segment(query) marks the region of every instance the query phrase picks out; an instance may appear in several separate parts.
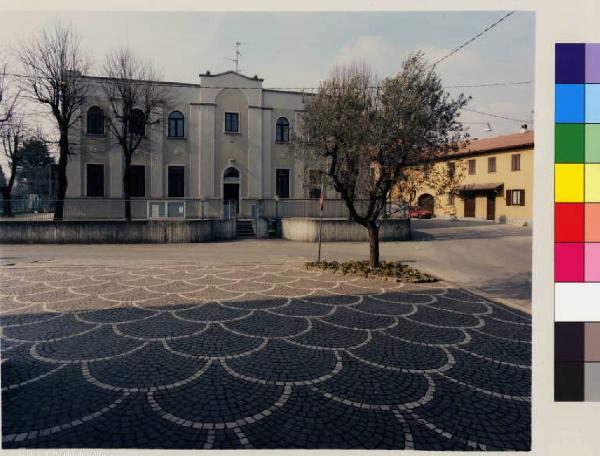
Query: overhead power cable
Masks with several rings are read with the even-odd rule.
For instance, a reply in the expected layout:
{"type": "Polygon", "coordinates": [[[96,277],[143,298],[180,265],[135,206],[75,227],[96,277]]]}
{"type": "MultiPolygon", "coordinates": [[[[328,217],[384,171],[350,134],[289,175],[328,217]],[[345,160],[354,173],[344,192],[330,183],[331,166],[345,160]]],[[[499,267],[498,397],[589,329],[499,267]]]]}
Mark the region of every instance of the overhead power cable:
{"type": "Polygon", "coordinates": [[[514,118],[495,114],[477,110],[474,109],[462,108],[462,110],[471,112],[491,117],[493,117],[517,122],[526,123],[529,121],[527,120],[514,118]]]}
{"type": "MultiPolygon", "coordinates": [[[[535,83],[534,81],[509,81],[505,82],[475,83],[443,86],[447,89],[462,88],[498,87],[496,86],[530,85],[535,83]]],[[[319,90],[321,87],[263,87],[264,90],[285,90],[306,91],[319,90]]],[[[0,76],[8,76],[29,79],[33,79],[33,76],[11,73],[0,73],[0,76]]],[[[232,88],[231,86],[202,86],[206,88],[223,89],[232,88]]],[[[238,85],[237,89],[254,89],[257,87],[239,87],[238,85]]],[[[382,86],[368,86],[369,89],[380,89],[382,86]]],[[[154,81],[158,83],[168,84],[171,82],[158,81],[154,81]]],[[[173,84],[187,84],[189,83],[173,82],[173,84]]],[[[148,83],[146,81],[139,83],[148,83]]]]}
{"type": "Polygon", "coordinates": [[[447,59],[461,50],[480,37],[492,29],[517,11],[514,10],[509,12],[503,16],[495,22],[487,27],[476,35],[452,51],[439,59],[429,66],[433,69],[437,64],[447,59]]]}

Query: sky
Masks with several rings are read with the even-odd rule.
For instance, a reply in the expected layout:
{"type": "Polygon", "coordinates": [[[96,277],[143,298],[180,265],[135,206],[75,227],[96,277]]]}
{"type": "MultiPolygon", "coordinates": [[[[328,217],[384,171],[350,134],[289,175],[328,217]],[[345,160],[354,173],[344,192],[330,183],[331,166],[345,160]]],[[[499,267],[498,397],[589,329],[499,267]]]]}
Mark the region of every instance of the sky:
{"type": "MultiPolygon", "coordinates": [[[[107,51],[128,45],[136,55],[152,61],[159,68],[164,80],[192,83],[199,83],[198,74],[209,70],[213,73],[234,69],[234,63],[226,59],[233,57],[235,40],[244,43],[241,48],[240,69],[243,74],[264,78],[264,88],[288,88],[315,87],[326,78],[336,64],[366,62],[380,78],[396,75],[408,54],[421,49],[430,63],[447,54],[477,34],[504,15],[506,11],[464,12],[247,12],[129,12],[4,12],[0,16],[0,48],[10,48],[32,39],[45,27],[51,26],[58,20],[73,27],[81,37],[81,45],[90,55],[95,66],[94,73],[99,74],[107,51]]],[[[530,81],[534,80],[535,14],[530,12],[517,12],[460,51],[436,66],[445,86],[530,81]]],[[[454,95],[462,92],[473,97],[467,108],[526,121],[531,126],[534,84],[448,89],[454,95]]],[[[522,122],[501,119],[465,111],[461,118],[472,136],[480,138],[518,132],[522,122]],[[487,121],[493,130],[486,133],[487,121]]]]}

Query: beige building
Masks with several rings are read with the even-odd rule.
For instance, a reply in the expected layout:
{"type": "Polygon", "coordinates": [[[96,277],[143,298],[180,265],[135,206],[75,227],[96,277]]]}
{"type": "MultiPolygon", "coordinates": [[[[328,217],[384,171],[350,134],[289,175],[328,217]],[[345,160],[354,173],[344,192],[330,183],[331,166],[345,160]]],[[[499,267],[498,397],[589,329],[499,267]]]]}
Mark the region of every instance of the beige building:
{"type": "Polygon", "coordinates": [[[532,223],[534,138],[533,130],[520,133],[484,139],[473,140],[466,146],[434,164],[437,173],[460,173],[452,191],[445,190],[441,192],[425,182],[416,192],[414,199],[418,208],[433,211],[437,217],[452,217],[495,221],[501,223],[532,223]]]}
{"type": "MultiPolygon", "coordinates": [[[[305,185],[303,161],[292,158],[288,152],[289,142],[304,106],[304,94],[300,92],[264,89],[262,79],[228,71],[220,74],[201,74],[199,84],[161,82],[167,92],[170,106],[164,106],[161,123],[145,126],[143,142],[132,158],[133,217],[144,218],[153,211],[168,216],[167,201],[181,201],[174,208],[178,215],[189,217],[201,216],[198,201],[202,201],[202,210],[216,216],[228,203],[238,212],[246,209],[244,200],[309,198],[312,189],[305,185]]],[[[83,108],[83,116],[72,141],[76,150],[68,162],[68,198],[89,200],[88,207],[97,206],[99,211],[103,210],[102,201],[123,198],[123,162],[122,151],[108,130],[105,119],[108,112],[106,100],[102,100],[101,78],[91,78],[92,91],[83,108]]]]}

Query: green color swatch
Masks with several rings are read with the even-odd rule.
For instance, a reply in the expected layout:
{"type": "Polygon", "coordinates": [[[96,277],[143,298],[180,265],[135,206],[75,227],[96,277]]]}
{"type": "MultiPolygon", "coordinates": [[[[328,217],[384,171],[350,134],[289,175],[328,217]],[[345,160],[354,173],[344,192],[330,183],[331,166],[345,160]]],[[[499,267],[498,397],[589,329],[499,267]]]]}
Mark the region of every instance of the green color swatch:
{"type": "Polygon", "coordinates": [[[584,163],[584,124],[575,124],[555,124],[555,159],[556,163],[584,163]]]}

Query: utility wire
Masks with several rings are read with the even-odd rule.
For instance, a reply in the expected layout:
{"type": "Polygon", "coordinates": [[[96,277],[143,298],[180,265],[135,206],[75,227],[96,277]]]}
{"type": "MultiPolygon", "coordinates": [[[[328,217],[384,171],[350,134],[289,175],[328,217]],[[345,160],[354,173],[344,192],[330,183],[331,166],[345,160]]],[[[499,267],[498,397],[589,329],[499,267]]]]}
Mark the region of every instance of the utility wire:
{"type": "MultiPolygon", "coordinates": [[[[459,88],[468,88],[491,87],[534,84],[534,81],[516,81],[512,82],[498,82],[475,84],[468,84],[449,86],[445,86],[446,89],[459,88]]],[[[463,110],[472,112],[484,115],[523,123],[528,122],[525,120],[507,117],[472,109],[463,108],[463,110]]],[[[321,87],[271,87],[269,88],[262,88],[266,90],[291,90],[300,91],[319,90],[321,87]]],[[[0,73],[0,76],[9,76],[28,79],[33,78],[32,76],[13,73],[0,73]]],[[[233,87],[221,86],[216,86],[204,87],[202,88],[224,89],[231,88],[233,87]]],[[[369,89],[380,89],[382,86],[368,86],[369,89]]],[[[257,87],[234,87],[241,89],[254,89],[257,87]]]]}
{"type": "MultiPolygon", "coordinates": [[[[460,88],[471,88],[490,87],[534,84],[534,81],[508,81],[506,82],[501,82],[479,83],[454,85],[442,86],[447,89],[460,88]]],[[[299,91],[318,90],[322,87],[263,87],[262,90],[294,90],[299,91]]],[[[27,79],[35,79],[34,76],[11,73],[0,73],[0,76],[8,76],[27,79]]],[[[223,89],[232,88],[231,86],[200,86],[206,88],[223,89]]],[[[171,82],[156,81],[154,82],[165,84],[173,83],[174,84],[189,84],[191,83],[171,82]]],[[[234,87],[238,89],[256,89],[256,87],[234,87]]],[[[383,88],[380,86],[368,86],[369,89],[378,89],[383,88]]],[[[146,83],[149,81],[140,81],[140,83],[146,83]]],[[[89,77],[94,79],[94,76],[89,77]]],[[[198,84],[190,84],[193,85],[200,85],[198,84]]],[[[136,82],[132,81],[130,82],[134,83],[136,82]]]]}
{"type": "Polygon", "coordinates": [[[488,116],[517,122],[526,123],[529,121],[527,120],[520,119],[504,116],[498,115],[477,110],[473,109],[462,108],[462,110],[488,116]]]}
{"type": "Polygon", "coordinates": [[[436,65],[447,59],[458,52],[477,39],[489,31],[517,11],[515,10],[509,12],[503,16],[495,22],[487,27],[476,35],[452,51],[446,55],[442,57],[429,66],[434,69],[436,65]]]}

